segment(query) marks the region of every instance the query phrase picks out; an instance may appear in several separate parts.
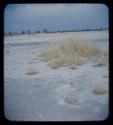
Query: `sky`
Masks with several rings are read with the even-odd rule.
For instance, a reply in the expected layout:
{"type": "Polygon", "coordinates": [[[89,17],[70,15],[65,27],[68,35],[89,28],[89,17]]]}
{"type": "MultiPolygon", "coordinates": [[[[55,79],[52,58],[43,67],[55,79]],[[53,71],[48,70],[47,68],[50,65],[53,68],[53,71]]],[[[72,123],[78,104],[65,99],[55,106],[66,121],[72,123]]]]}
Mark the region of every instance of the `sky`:
{"type": "Polygon", "coordinates": [[[5,7],[4,16],[4,31],[5,33],[14,32],[19,32],[26,31],[30,30],[31,32],[40,31],[42,32],[45,28],[46,29],[49,31],[54,31],[73,30],[79,30],[88,28],[91,29],[97,29],[101,27],[106,28],[110,27],[109,26],[109,10],[107,6],[103,4],[9,4],[5,7]]]}

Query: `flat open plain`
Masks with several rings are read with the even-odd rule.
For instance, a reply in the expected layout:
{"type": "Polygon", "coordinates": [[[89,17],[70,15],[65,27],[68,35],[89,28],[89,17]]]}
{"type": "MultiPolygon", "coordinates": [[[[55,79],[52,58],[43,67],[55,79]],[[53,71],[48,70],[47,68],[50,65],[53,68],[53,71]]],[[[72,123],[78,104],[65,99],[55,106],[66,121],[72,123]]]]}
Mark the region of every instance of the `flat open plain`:
{"type": "Polygon", "coordinates": [[[85,40],[90,42],[94,46],[102,50],[109,52],[109,34],[107,30],[105,31],[91,31],[81,32],[47,33],[41,33],[33,35],[26,35],[7,37],[4,38],[4,47],[6,48],[4,51],[4,110],[5,116],[8,120],[25,121],[79,121],[104,120],[108,117],[109,113],[109,91],[104,94],[95,94],[93,91],[96,86],[100,86],[105,89],[109,90],[109,63],[103,66],[96,66],[99,62],[100,59],[95,57],[89,60],[84,64],[79,66],[75,69],[71,69],[68,67],[60,67],[56,69],[53,69],[47,65],[49,63],[43,60],[39,55],[45,50],[56,45],[60,41],[68,38],[79,39],[85,40]],[[32,75],[26,74],[27,69],[34,69],[37,71],[32,75]]]}

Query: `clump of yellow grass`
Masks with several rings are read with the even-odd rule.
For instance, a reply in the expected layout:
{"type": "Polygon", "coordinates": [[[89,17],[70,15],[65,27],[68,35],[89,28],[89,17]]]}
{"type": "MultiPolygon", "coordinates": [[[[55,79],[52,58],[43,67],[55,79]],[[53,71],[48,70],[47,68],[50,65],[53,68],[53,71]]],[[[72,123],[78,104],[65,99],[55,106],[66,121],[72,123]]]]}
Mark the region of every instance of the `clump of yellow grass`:
{"type": "Polygon", "coordinates": [[[50,50],[45,51],[41,54],[41,58],[42,56],[47,62],[47,60],[49,61],[53,60],[48,65],[52,67],[68,66],[75,65],[80,65],[86,62],[88,59],[89,58],[93,56],[103,56],[107,54],[107,52],[102,52],[104,51],[100,50],[99,49],[94,47],[89,44],[88,43],[87,41],[71,39],[66,39],[68,40],[62,41],[57,45],[56,46],[56,47],[48,49],[50,50]]]}
{"type": "Polygon", "coordinates": [[[97,95],[104,94],[108,93],[108,89],[102,87],[98,85],[95,85],[95,87],[93,91],[94,94],[99,94],[97,95]]]}

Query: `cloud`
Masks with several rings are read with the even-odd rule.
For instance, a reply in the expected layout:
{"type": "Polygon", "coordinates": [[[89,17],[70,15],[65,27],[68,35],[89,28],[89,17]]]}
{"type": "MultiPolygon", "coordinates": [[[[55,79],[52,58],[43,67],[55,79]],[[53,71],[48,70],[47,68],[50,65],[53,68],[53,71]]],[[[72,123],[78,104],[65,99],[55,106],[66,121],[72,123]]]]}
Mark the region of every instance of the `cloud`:
{"type": "Polygon", "coordinates": [[[11,4],[7,5],[5,10],[7,14],[7,11],[13,13],[20,14],[18,13],[25,14],[42,14],[53,13],[57,13],[62,12],[63,8],[65,5],[63,4],[11,4]]]}
{"type": "Polygon", "coordinates": [[[85,27],[99,26],[103,25],[107,25],[108,21],[108,9],[105,5],[101,4],[8,4],[10,5],[6,6],[4,15],[5,19],[5,30],[13,30],[32,29],[40,29],[45,27],[50,28],[51,31],[52,27],[54,29],[58,29],[58,27],[62,29],[66,29],[80,27],[80,28],[85,27]]]}
{"type": "Polygon", "coordinates": [[[94,10],[96,5],[96,10],[99,6],[99,8],[104,5],[94,4],[10,4],[6,7],[6,11],[8,8],[8,12],[9,10],[13,10],[13,12],[19,14],[17,13],[26,14],[53,14],[68,13],[82,13],[88,10],[88,11],[92,11],[93,8],[94,10]]]}
{"type": "Polygon", "coordinates": [[[5,16],[13,17],[16,16],[17,18],[17,19],[21,17],[28,17],[32,16],[30,17],[41,15],[70,15],[68,14],[72,15],[72,14],[77,16],[84,15],[98,14],[98,13],[100,10],[100,8],[105,9],[105,5],[101,4],[10,4],[6,7],[5,12],[5,16]]]}

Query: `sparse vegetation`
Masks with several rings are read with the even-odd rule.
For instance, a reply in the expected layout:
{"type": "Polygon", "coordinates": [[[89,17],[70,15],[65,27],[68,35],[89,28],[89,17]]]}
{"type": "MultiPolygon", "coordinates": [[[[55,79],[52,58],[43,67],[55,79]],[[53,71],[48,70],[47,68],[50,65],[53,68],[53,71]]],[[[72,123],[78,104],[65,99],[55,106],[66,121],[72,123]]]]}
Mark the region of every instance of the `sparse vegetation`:
{"type": "Polygon", "coordinates": [[[77,103],[77,99],[73,96],[66,96],[64,99],[65,102],[69,104],[72,104],[77,103]]]}
{"type": "Polygon", "coordinates": [[[28,70],[27,68],[26,74],[29,75],[33,75],[38,73],[36,69],[34,68],[29,68],[28,70]]]}
{"type": "Polygon", "coordinates": [[[41,54],[41,58],[42,56],[45,60],[50,61],[52,60],[53,61],[49,63],[49,66],[54,66],[52,65],[57,66],[55,65],[60,66],[69,65],[67,66],[76,65],[80,65],[84,63],[88,60],[89,57],[95,56],[99,56],[103,55],[103,56],[108,52],[104,52],[100,50],[89,45],[88,43],[81,40],[77,40],[69,39],[65,41],[63,41],[60,43],[54,48],[50,49],[46,51],[41,54]]]}
{"type": "Polygon", "coordinates": [[[106,65],[107,64],[99,63],[93,66],[96,67],[101,67],[106,65]]]}
{"type": "Polygon", "coordinates": [[[10,48],[12,48],[8,45],[5,45],[4,48],[4,52],[9,53],[10,52],[10,48]]]}
{"type": "Polygon", "coordinates": [[[94,94],[104,94],[108,93],[108,89],[102,87],[98,85],[96,85],[93,91],[94,94]]]}

